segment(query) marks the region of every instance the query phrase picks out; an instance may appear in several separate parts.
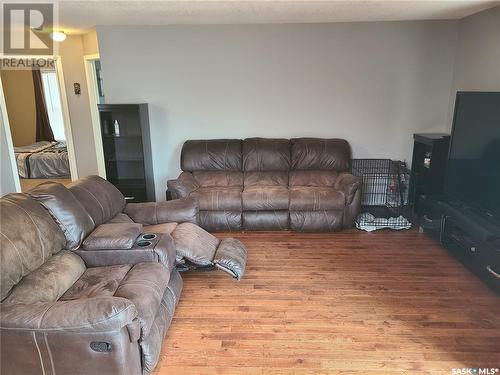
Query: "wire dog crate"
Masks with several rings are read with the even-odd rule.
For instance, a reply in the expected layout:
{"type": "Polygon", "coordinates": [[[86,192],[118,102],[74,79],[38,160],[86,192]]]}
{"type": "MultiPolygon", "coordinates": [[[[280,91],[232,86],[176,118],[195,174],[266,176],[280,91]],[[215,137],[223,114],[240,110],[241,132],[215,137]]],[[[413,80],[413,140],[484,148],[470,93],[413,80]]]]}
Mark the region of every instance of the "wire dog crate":
{"type": "Polygon", "coordinates": [[[353,159],[352,164],[352,174],[363,178],[363,183],[361,203],[361,213],[356,220],[357,227],[367,224],[377,227],[386,227],[387,221],[376,221],[364,222],[371,215],[362,215],[366,213],[372,214],[371,218],[376,218],[391,219],[390,223],[392,228],[408,228],[408,222],[407,217],[409,212],[408,205],[408,196],[410,173],[405,163],[401,161],[395,161],[388,159],[353,159]]]}

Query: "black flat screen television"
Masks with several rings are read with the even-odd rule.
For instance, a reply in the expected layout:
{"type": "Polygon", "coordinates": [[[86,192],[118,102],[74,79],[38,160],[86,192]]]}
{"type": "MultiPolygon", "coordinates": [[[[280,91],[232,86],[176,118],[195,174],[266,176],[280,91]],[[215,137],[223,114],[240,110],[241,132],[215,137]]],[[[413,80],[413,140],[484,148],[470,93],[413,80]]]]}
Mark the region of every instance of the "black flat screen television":
{"type": "Polygon", "coordinates": [[[479,210],[496,221],[500,221],[500,92],[458,92],[456,96],[451,143],[446,171],[445,192],[450,199],[459,201],[472,209],[479,210]]]}

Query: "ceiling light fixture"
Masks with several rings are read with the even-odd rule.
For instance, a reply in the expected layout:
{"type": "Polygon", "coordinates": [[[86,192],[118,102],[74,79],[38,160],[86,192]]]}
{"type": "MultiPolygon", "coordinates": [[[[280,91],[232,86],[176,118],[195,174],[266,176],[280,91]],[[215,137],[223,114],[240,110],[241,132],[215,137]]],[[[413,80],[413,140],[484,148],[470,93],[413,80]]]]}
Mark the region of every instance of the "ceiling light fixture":
{"type": "Polygon", "coordinates": [[[61,42],[65,40],[66,38],[66,34],[62,31],[55,31],[49,34],[50,38],[54,40],[56,42],[61,42]]]}

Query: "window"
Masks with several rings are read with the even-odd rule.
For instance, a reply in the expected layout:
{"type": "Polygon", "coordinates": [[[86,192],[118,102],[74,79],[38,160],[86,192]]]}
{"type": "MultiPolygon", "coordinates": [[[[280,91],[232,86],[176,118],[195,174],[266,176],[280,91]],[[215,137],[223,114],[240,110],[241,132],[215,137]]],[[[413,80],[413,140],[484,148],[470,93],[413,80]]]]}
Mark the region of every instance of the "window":
{"type": "Polygon", "coordinates": [[[56,140],[65,140],[64,126],[60,95],[56,71],[41,71],[44,93],[50,125],[56,140]]]}
{"type": "Polygon", "coordinates": [[[105,102],[105,98],[103,89],[103,85],[102,72],[101,67],[100,60],[96,59],[98,60],[94,60],[94,64],[96,77],[97,85],[98,96],[99,104],[104,104],[105,102]]]}

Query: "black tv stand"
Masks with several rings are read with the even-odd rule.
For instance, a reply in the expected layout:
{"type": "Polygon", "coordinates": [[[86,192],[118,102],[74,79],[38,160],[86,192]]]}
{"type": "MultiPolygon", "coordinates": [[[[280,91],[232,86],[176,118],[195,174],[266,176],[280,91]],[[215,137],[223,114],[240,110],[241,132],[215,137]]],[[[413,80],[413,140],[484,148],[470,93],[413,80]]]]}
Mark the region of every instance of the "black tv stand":
{"type": "Polygon", "coordinates": [[[455,200],[452,200],[448,202],[449,205],[456,208],[466,208],[465,204],[463,202],[455,200]]]}
{"type": "Polygon", "coordinates": [[[417,213],[420,228],[431,235],[496,292],[500,294],[500,225],[492,221],[484,214],[476,211],[457,201],[451,201],[442,196],[423,196],[421,204],[417,213]]]}

